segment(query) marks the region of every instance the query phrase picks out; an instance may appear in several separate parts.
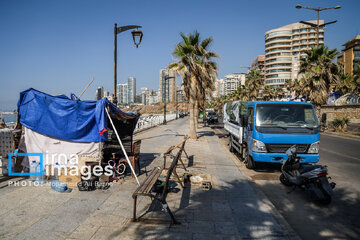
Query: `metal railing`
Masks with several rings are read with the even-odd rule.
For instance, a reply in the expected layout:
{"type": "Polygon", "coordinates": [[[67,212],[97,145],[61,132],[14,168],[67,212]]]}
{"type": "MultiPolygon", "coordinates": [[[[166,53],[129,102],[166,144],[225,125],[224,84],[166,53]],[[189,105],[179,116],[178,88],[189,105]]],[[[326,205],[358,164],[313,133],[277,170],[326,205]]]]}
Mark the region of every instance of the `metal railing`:
{"type": "MultiPolygon", "coordinates": [[[[134,132],[138,132],[138,131],[146,129],[163,124],[164,116],[163,114],[158,114],[160,115],[141,116],[137,124],[134,132]]],[[[176,119],[176,114],[167,114],[166,116],[166,120],[169,121],[176,119]]]]}

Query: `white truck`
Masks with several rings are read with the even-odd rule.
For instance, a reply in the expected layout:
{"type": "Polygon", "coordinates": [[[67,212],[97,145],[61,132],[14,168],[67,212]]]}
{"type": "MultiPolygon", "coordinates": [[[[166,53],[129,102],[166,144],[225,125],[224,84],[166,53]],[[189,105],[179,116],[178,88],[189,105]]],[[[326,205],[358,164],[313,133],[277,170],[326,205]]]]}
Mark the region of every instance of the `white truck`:
{"type": "Polygon", "coordinates": [[[223,121],[225,130],[227,130],[230,134],[230,141],[229,143],[231,153],[235,150],[242,155],[243,151],[243,147],[242,142],[243,144],[244,127],[242,122],[241,117],[246,115],[248,101],[233,101],[233,102],[229,102],[224,104],[223,113],[224,111],[224,117],[223,121]]]}

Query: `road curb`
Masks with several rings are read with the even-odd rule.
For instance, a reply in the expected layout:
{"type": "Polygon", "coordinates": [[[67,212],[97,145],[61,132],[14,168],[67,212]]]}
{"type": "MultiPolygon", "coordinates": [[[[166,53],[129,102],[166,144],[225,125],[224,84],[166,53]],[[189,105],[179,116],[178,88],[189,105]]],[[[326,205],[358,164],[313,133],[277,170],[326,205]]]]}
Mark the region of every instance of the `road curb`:
{"type": "Polygon", "coordinates": [[[349,135],[340,133],[330,132],[322,132],[321,135],[332,136],[341,138],[346,139],[360,141],[360,136],[353,135],[349,135]]]}

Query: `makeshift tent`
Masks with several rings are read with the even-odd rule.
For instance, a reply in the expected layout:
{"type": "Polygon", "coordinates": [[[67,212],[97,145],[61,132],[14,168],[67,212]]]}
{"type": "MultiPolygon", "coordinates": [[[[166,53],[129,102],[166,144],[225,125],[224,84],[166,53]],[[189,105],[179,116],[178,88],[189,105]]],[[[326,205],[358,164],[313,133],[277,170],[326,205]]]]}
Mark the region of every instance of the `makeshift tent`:
{"type": "MultiPolygon", "coordinates": [[[[71,159],[71,154],[96,157],[101,158],[103,148],[106,147],[106,143],[111,141],[108,137],[108,132],[111,128],[121,138],[129,137],[132,141],[132,135],[139,117],[138,113],[125,113],[119,109],[106,98],[96,101],[82,101],[78,99],[73,95],[71,99],[64,95],[53,96],[31,88],[20,93],[20,98],[18,102],[18,121],[23,127],[22,135],[19,146],[20,150],[30,153],[43,153],[45,158],[49,156],[55,158],[55,162],[60,161],[59,154],[66,155],[67,159],[71,159]]],[[[37,161],[40,159],[26,159],[23,165],[28,167],[31,160],[37,161]]],[[[127,159],[126,150],[122,146],[121,148],[127,159]]],[[[115,138],[119,141],[117,144],[122,145],[121,139],[115,138]]],[[[43,162],[46,163],[46,158],[43,162]]]]}

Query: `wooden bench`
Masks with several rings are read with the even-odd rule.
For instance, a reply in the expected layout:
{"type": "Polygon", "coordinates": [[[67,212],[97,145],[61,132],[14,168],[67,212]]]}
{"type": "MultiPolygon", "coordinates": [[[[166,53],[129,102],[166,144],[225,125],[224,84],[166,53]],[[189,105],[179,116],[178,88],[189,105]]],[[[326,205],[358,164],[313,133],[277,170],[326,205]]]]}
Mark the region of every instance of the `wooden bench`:
{"type": "Polygon", "coordinates": [[[156,193],[152,193],[151,191],[157,180],[161,174],[164,169],[159,167],[155,167],[141,184],[135,191],[132,196],[134,201],[133,212],[133,221],[137,221],[136,215],[137,197],[140,196],[147,196],[154,200],[159,201],[163,208],[163,210],[169,214],[171,218],[172,224],[181,224],[177,222],[166,201],[168,187],[170,178],[181,156],[183,150],[180,149],[176,156],[172,155],[173,160],[170,166],[167,170],[166,178],[162,192],[160,196],[156,193]]]}
{"type": "MultiPolygon", "coordinates": [[[[166,169],[166,165],[167,157],[171,156],[173,150],[178,148],[179,149],[183,152],[185,153],[187,159],[189,160],[189,158],[185,150],[185,144],[188,138],[190,137],[186,136],[185,136],[183,140],[178,144],[175,146],[170,146],[168,150],[167,151],[163,153],[164,163],[164,169],[166,169]]],[[[185,166],[182,160],[181,155],[179,160],[181,163],[185,171],[187,171],[185,166]]]]}

